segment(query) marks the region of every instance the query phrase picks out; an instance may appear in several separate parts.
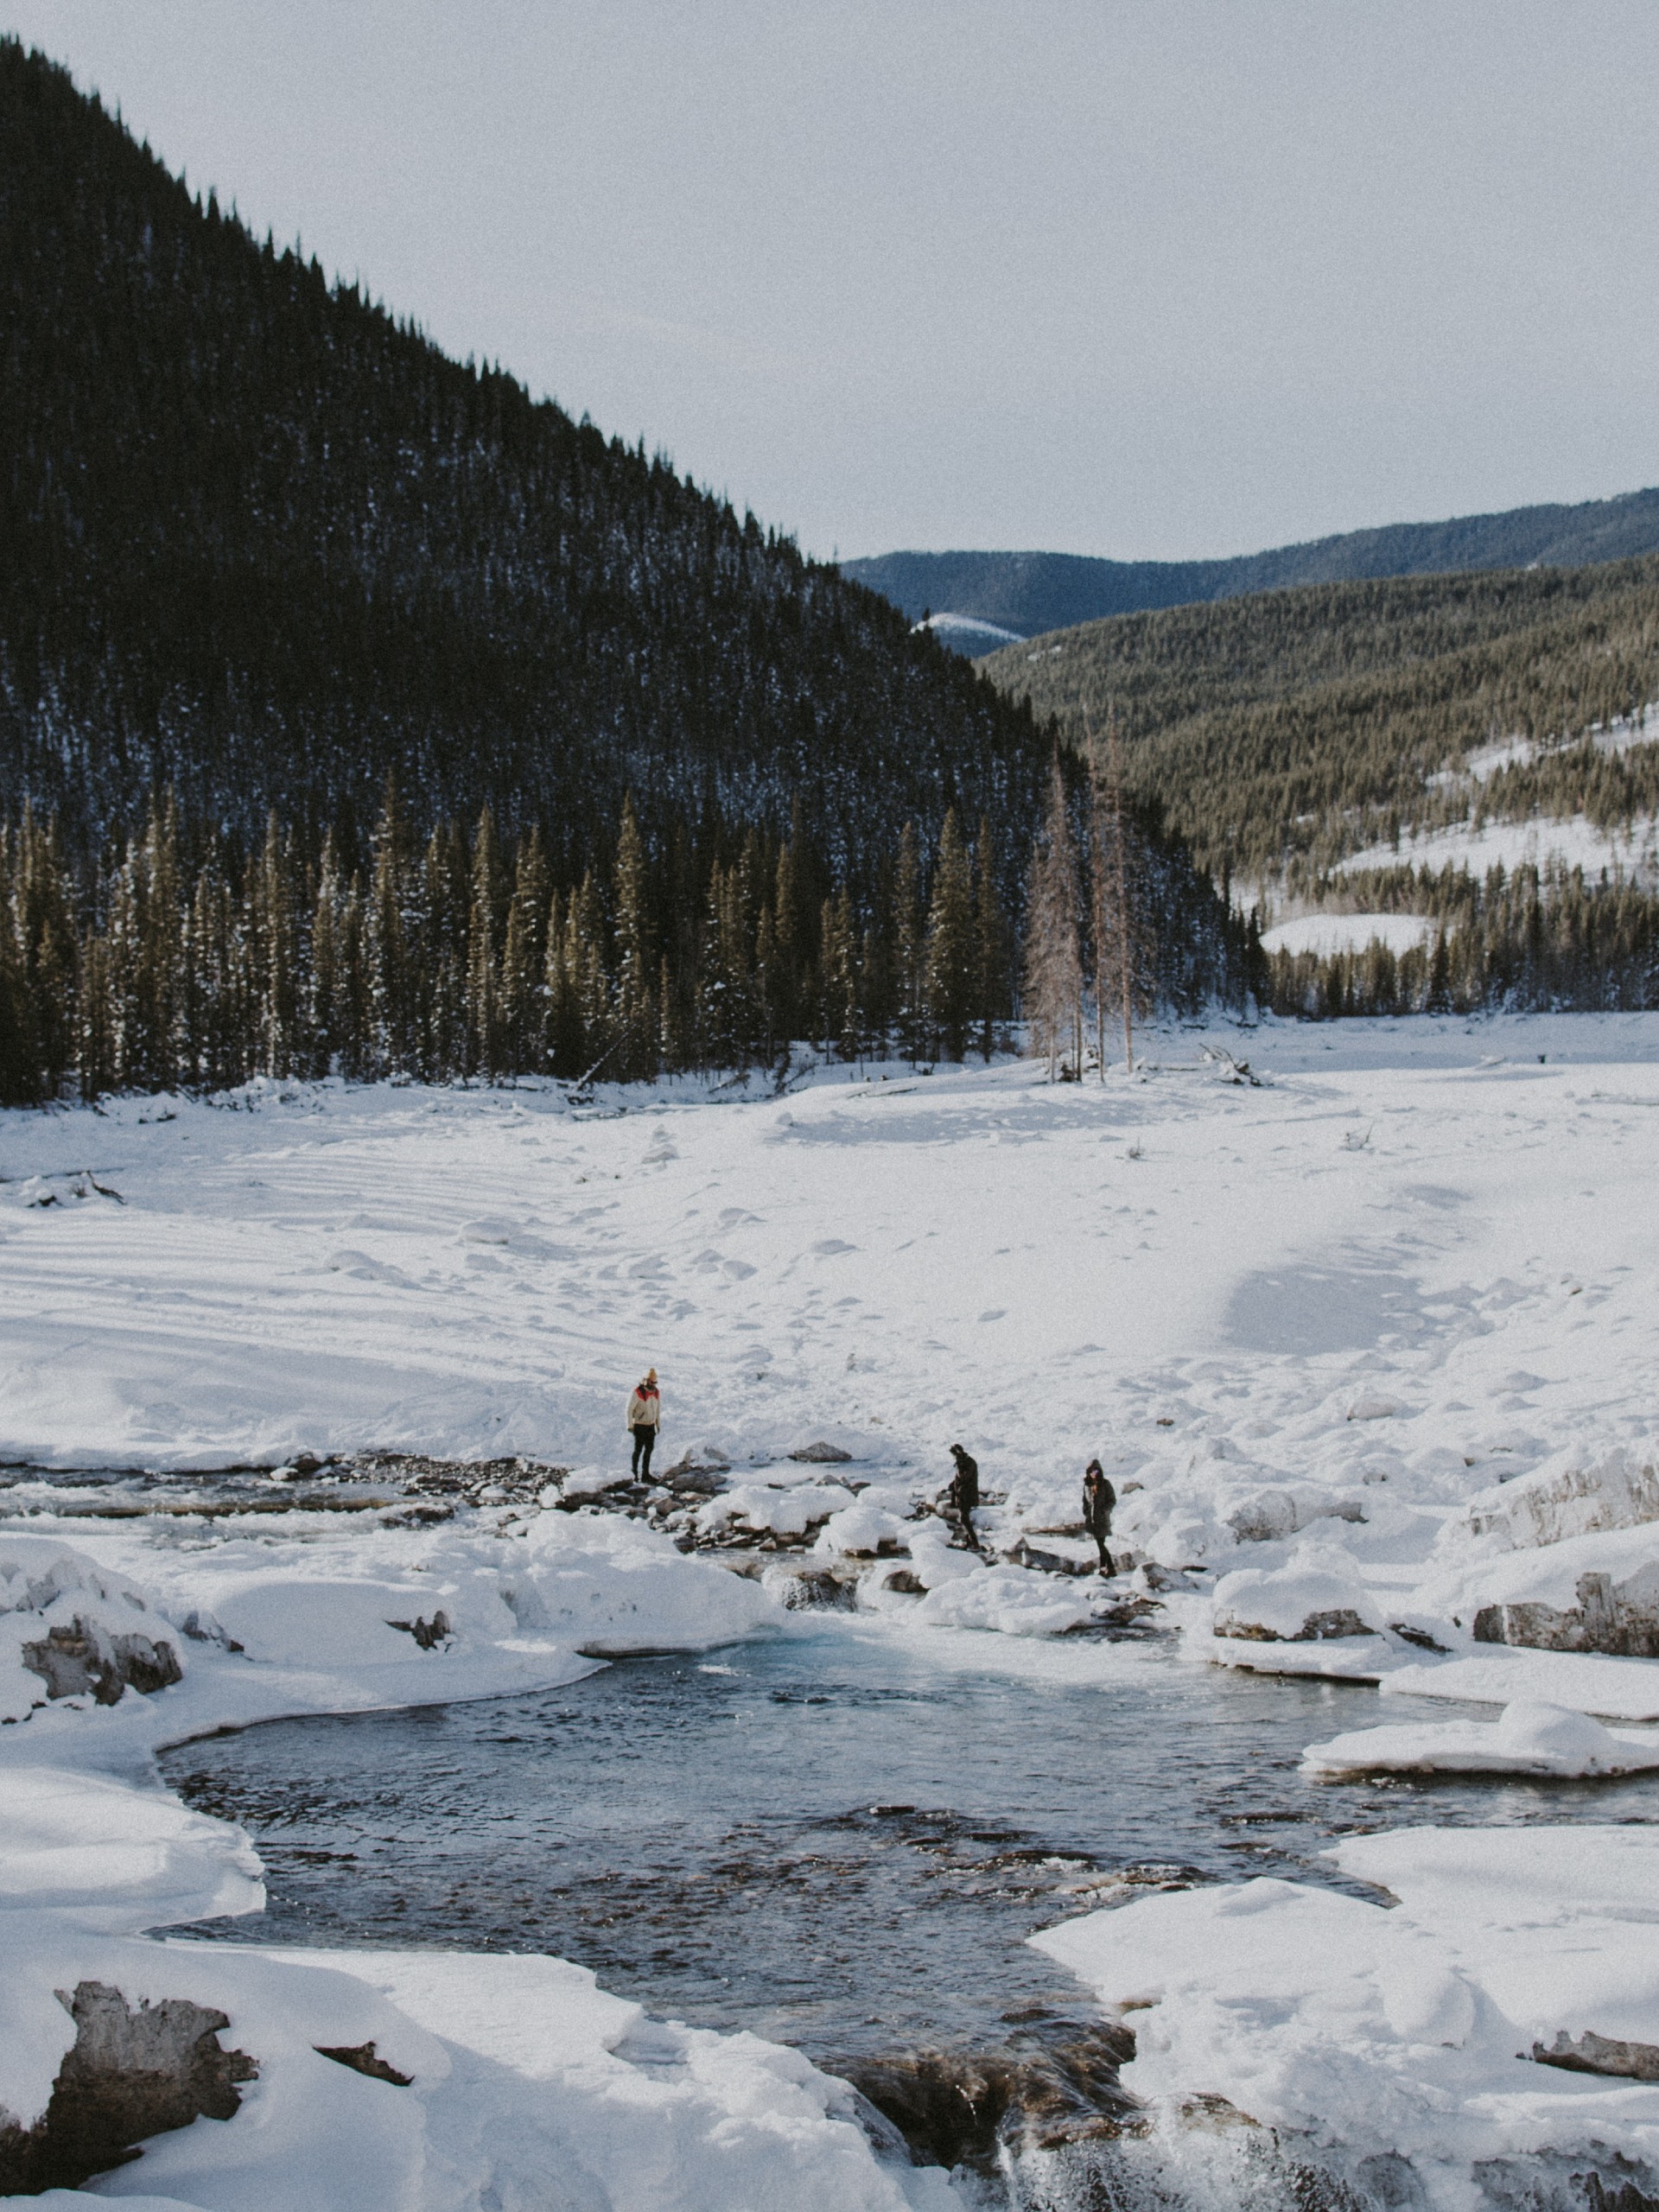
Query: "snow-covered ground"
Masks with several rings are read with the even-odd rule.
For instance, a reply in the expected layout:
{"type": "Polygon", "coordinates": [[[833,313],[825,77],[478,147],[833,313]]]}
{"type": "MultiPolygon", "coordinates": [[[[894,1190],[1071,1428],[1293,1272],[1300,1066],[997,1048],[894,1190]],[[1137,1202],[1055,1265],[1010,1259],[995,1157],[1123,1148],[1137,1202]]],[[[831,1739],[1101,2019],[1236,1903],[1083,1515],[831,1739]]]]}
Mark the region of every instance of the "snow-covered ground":
{"type": "Polygon", "coordinates": [[[1363,952],[1374,943],[1383,944],[1396,956],[1426,944],[1432,927],[1427,918],[1413,914],[1312,912],[1281,922],[1262,934],[1262,947],[1269,954],[1283,951],[1294,955],[1310,952],[1323,956],[1344,952],[1363,952]]]}
{"type": "MultiPolygon", "coordinates": [[[[1312,1761],[1332,1776],[1404,1765],[1591,1775],[1647,1763],[1643,1722],[1659,1719],[1659,1414],[1654,1410],[1659,1016],[1573,1017],[1165,1032],[1138,1075],[1050,1088],[1029,1064],[864,1080],[836,1069],[783,1098],[616,1094],[577,1109],[551,1087],[496,1092],[260,1085],[231,1101],[129,1103],[0,1121],[0,1457],[75,1466],[201,1467],[366,1446],[551,1462],[588,1485],[625,1470],[624,1395],[647,1364],[663,1377],[665,1458],[723,1458],[750,1526],[814,1526],[819,1560],[905,1544],[916,1592],[866,1592],[955,1667],[969,1643],[1030,1650],[1090,1616],[1095,1584],[955,1552],[905,1516],[959,1440],[980,1459],[988,1544],[1074,1545],[1079,1471],[1098,1452],[1121,1494],[1116,1538],[1196,1660],[1376,1682],[1387,1699],[1312,1761]],[[831,1471],[785,1458],[818,1439],[851,1454],[831,1471]]],[[[51,1887],[62,1843],[0,1834],[0,1905],[15,1904],[11,2013],[54,2028],[0,2100],[29,2121],[73,2029],[49,1993],[87,1979],[216,2005],[274,2057],[235,2122],[197,2121],[95,2189],[207,2207],[383,2201],[319,2197],[292,2119],[314,2100],[340,2129],[391,2127],[410,2205],[505,2204],[550,2136],[593,2145],[594,2203],[871,2205],[928,2202],[926,2176],[880,2164],[832,2083],[771,2046],[651,2025],[556,1965],[328,1961],[140,1943],[135,1930],[186,1917],[192,1883],[254,1880],[235,1837],[149,1834],[171,1802],[144,1786],[154,1745],[264,1714],[435,1700],[566,1680],[608,1650],[707,1644],[781,1619],[769,1592],[616,1516],[484,1508],[434,1530],[320,1513],[218,1523],[66,1518],[0,1529],[0,1806],[12,1820],[98,1770],[65,1816],[87,1871],[68,1904],[51,1887]],[[168,1648],[183,1679],[114,1702],[47,1696],[34,1651],[54,1633],[83,1655],[168,1648]],[[405,2092],[314,2056],[375,2033],[416,2082],[405,2092]],[[684,2149],[680,2127],[753,2158],[741,2177],[684,2149]]],[[[1225,2096],[1257,2121],[1370,2158],[1389,2133],[1449,2206],[1481,2158],[1608,2144],[1659,2177],[1659,2089],[1515,2059],[1530,2043],[1659,2047],[1659,1978],[1615,1892],[1638,1871],[1628,1831],[1583,1828],[1515,1865],[1516,1898],[1464,1927],[1443,1904],[1470,1876],[1417,1830],[1343,1847],[1342,1871],[1404,1897],[1402,1912],[1274,1883],[1161,1897],[1066,1924],[1052,1942],[1108,2002],[1140,2002],[1135,2085],[1154,2100],[1225,2096]],[[1576,1948],[1571,2004],[1550,2009],[1552,1936],[1524,1992],[1493,1963],[1540,1915],[1576,1948]],[[1371,2105],[1312,2100],[1371,2065],[1393,2085],[1371,2105]]]]}
{"type": "Polygon", "coordinates": [[[1447,868],[1465,868],[1478,878],[1498,864],[1511,873],[1519,867],[1581,868],[1592,881],[1605,873],[1650,884],[1659,866],[1659,826],[1652,817],[1638,817],[1628,831],[1601,829],[1582,815],[1562,818],[1535,817],[1522,820],[1493,819],[1402,833],[1398,844],[1377,843],[1347,856],[1332,872],[1339,875],[1406,867],[1439,871],[1447,868]]]}

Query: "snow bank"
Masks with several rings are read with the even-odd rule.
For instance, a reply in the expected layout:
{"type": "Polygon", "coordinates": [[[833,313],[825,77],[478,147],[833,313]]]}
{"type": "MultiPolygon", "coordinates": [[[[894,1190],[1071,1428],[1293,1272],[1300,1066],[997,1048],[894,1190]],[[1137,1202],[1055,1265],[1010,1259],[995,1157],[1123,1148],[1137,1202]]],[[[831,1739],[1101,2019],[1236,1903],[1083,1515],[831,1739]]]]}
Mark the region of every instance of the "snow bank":
{"type": "Polygon", "coordinates": [[[1611,1731],[1586,1714],[1538,1700],[1517,1700],[1507,1706],[1495,1725],[1467,1720],[1382,1726],[1351,1732],[1305,1749],[1301,1762],[1304,1771],[1325,1780],[1391,1772],[1503,1773],[1560,1777],[1618,1776],[1659,1768],[1659,1732],[1611,1731]]]}
{"type": "Polygon", "coordinates": [[[1285,2132],[1350,2179],[1370,2158],[1405,2158],[1431,2202],[1475,2201],[1474,2169],[1489,2159],[1535,2154],[1630,2158],[1649,2171],[1659,2152],[1659,2081],[1640,2078],[1637,2045],[1659,2064],[1659,1933],[1649,1905],[1659,1870],[1659,1835],[1643,1828],[1416,1829],[1351,1840],[1328,1854],[1345,1875],[1386,1888],[1400,1903],[1393,1910],[1325,1889],[1267,1878],[1152,1897],[1060,1925],[1031,1939],[1133,2020],[1137,2055],[1122,2078],[1175,2126],[1180,2100],[1222,2097],[1252,2121],[1285,2132]],[[1535,2062],[1587,2051],[1623,2070],[1618,2079],[1535,2062]]]}
{"type": "Polygon", "coordinates": [[[601,1993],[588,1971],[550,1958],[302,1951],[133,1940],[137,1930],[172,1918],[257,1911],[263,1901],[257,1859],[238,1830],[186,1810],[162,1793],[62,1770],[10,1769],[0,1814],[0,2107],[13,2125],[35,2126],[77,2033],[67,1996],[98,1984],[125,2013],[185,2002],[227,2020],[217,2040],[257,2069],[234,2113],[149,2136],[139,2161],[100,2177],[92,2193],[59,2191],[60,2202],[173,2203],[208,2212],[307,2212],[346,2203],[356,2212],[475,2212],[479,2204],[539,2204],[554,2173],[563,2201],[626,2212],[728,2212],[785,2203],[813,2212],[946,2212],[954,2201],[941,2174],[884,2168],[858,2123],[855,2093],[793,2052],[759,2039],[648,2022],[638,2005],[601,1993]],[[365,2053],[407,2078],[400,2085],[328,2056],[365,2053]]]}
{"type": "Polygon", "coordinates": [[[482,1515],[434,1529],[354,1526],[327,1514],[284,1516],[280,1523],[228,1517],[194,1532],[177,1522],[68,1522],[74,1541],[0,1535],[0,1686],[27,1728],[0,1734],[0,1764],[64,1738],[67,1757],[133,1758],[200,1733],[287,1714],[382,1709],[552,1687],[590,1672],[597,1656],[639,1650],[700,1649],[777,1625],[782,1612],[761,1586],[708,1560],[682,1555],[665,1535],[619,1516],[550,1511],[527,1520],[482,1515]]]}
{"type": "MultiPolygon", "coordinates": [[[[52,1916],[67,1924],[106,1933],[133,1933],[150,1926],[260,1910],[265,1900],[258,1859],[240,1830],[186,1809],[171,1794],[62,1767],[15,1765],[6,1769],[0,1799],[0,1913],[52,1916]]],[[[7,1919],[0,1928],[16,1928],[22,1923],[7,1919]]]]}

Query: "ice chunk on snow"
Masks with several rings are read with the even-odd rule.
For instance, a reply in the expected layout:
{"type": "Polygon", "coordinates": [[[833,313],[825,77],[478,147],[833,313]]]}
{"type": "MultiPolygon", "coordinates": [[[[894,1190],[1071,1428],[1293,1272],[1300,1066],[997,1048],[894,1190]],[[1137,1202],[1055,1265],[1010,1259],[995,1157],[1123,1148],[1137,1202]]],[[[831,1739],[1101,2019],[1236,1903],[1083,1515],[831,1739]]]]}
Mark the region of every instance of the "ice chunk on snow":
{"type": "Polygon", "coordinates": [[[762,1484],[739,1484],[708,1502],[698,1516],[699,1526],[711,1531],[732,1521],[783,1537],[800,1538],[816,1523],[822,1522],[855,1504],[854,1494],[842,1484],[807,1483],[782,1487],[762,1484]]]}
{"type": "Polygon", "coordinates": [[[506,1595],[521,1628],[556,1638],[582,1651],[599,1655],[654,1649],[703,1649],[779,1623],[782,1613],[759,1585],[709,1561],[682,1556],[669,1537],[636,1521],[609,1516],[574,1516],[544,1513],[529,1526],[501,1567],[506,1595]]]}
{"type": "Polygon", "coordinates": [[[1611,1731],[1587,1715],[1538,1700],[1517,1700],[1507,1706],[1496,1724],[1466,1720],[1397,1725],[1351,1732],[1306,1748],[1302,1756],[1303,1770],[1324,1780],[1391,1771],[1491,1772],[1570,1777],[1619,1775],[1659,1768],[1659,1732],[1611,1731]]]}
{"type": "Polygon", "coordinates": [[[908,1538],[912,1572],[928,1590],[980,1572],[982,1562],[967,1548],[952,1545],[941,1529],[924,1523],[912,1529],[908,1538]]]}
{"type": "Polygon", "coordinates": [[[1659,1722],[1659,1663],[1618,1657],[1490,1646],[1436,1663],[1405,1664],[1389,1673],[1382,1686],[1383,1694],[1503,1705],[1519,1700],[1541,1700],[1605,1719],[1659,1722]]]}

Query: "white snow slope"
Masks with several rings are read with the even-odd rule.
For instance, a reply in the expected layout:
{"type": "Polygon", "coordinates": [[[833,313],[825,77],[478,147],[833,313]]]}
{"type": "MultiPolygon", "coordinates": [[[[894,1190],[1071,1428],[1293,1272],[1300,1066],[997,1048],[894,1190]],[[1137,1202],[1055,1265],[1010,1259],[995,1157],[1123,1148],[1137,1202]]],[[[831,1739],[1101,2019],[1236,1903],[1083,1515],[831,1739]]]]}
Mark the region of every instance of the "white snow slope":
{"type": "MultiPolygon", "coordinates": [[[[1573,1017],[1165,1033],[1136,1077],[1050,1088],[1030,1065],[853,1081],[841,1070],[783,1100],[619,1093],[576,1112],[556,1092],[256,1086],[235,1097],[0,1117],[0,1458],[186,1469],[374,1445],[474,1458],[518,1452],[584,1470],[584,1486],[622,1468],[624,1394],[647,1363],[663,1376],[666,1454],[707,1446],[731,1461],[752,1525],[797,1510],[763,1493],[787,1472],[821,1554],[906,1531],[906,1503],[959,1439],[980,1459],[991,1540],[1072,1522],[1082,1464],[1098,1451],[1119,1489],[1118,1547],[1162,1576],[1192,1657],[1381,1682],[1395,1724],[1373,1753],[1349,1731],[1322,1771],[1442,1765],[1593,1774],[1645,1762],[1641,1728],[1573,1732],[1571,1716],[1659,1721],[1659,1662],[1477,1642],[1475,1618],[1659,1605],[1656,1253],[1659,1247],[1659,1017],[1573,1017]],[[1475,1702],[1490,1718],[1402,1734],[1421,1697],[1475,1702]],[[852,1454],[830,1478],[784,1459],[819,1438],[852,1454]],[[1264,1076],[1250,1088],[1208,1041],[1264,1076]]],[[[118,1909],[130,1823],[111,1799],[75,1812],[89,1859],[78,1920],[31,1893],[27,1839],[0,1835],[24,2014],[118,1944],[138,1993],[206,1993],[275,2054],[258,2130],[202,2120],[95,2190],[221,2207],[383,2201],[318,2188],[306,2111],[346,2141],[371,2108],[393,2113],[409,2206],[505,2204],[555,2128],[594,2147],[594,2204],[899,2204],[933,2184],[880,2166],[823,2077],[764,2044],[648,2027],[551,1961],[510,2053],[503,1963],[418,1974],[407,1960],[308,1966],[255,1954],[187,1955],[129,1933],[180,1912],[118,1909]],[[304,2056],[372,2014],[416,2062],[407,2094],[304,2056]],[[742,2173],[671,2147],[665,2098],[698,2140],[744,2145],[742,2173]]],[[[0,1529],[0,1684],[25,1715],[0,1732],[0,1808],[16,1809],[22,1767],[140,1774],[154,1744],[262,1713],[475,1694],[581,1671],[588,1652],[719,1640],[777,1618],[766,1593],[613,1520],[501,1510],[429,1534],[291,1516],[272,1527],[16,1520],[0,1529]],[[41,1703],[19,1655],[46,1618],[111,1636],[183,1629],[183,1682],[104,1709],[41,1703]],[[442,1603],[452,1633],[430,1650],[388,1625],[442,1603]]],[[[1541,2069],[1492,2076],[1511,2029],[1645,2039],[1650,1992],[1617,1910],[1573,1901],[1608,1831],[1586,1828],[1525,1873],[1539,1911],[1574,1921],[1573,2019],[1526,2011],[1468,1948],[1383,1958],[1374,1907],[1277,1884],[1193,1893],[1125,1909],[1138,1971],[1172,1976],[1212,1940],[1191,1915],[1312,1914],[1323,1980],[1283,1991],[1249,1948],[1225,1951],[1239,1999],[1158,2028],[1149,2088],[1227,2097],[1259,2060],[1263,2122],[1297,2128],[1325,2074],[1357,2066],[1379,1975],[1409,2154],[1448,2174],[1502,2147],[1614,2142],[1648,2160],[1652,2087],[1541,2069]],[[1419,2114],[1417,2044],[1452,2050],[1432,2121],[1419,2114]],[[1268,2047],[1253,2024],[1266,2005],[1292,2024],[1268,2047]]],[[[1087,1613],[1086,1585],[969,1559],[923,1539],[912,1560],[927,1596],[874,1598],[954,1667],[968,1647],[1002,1649],[1041,1696],[1040,1648],[1087,1613]]],[[[1161,1662],[1091,1644],[1065,1652],[1067,1670],[1161,1662]]]]}

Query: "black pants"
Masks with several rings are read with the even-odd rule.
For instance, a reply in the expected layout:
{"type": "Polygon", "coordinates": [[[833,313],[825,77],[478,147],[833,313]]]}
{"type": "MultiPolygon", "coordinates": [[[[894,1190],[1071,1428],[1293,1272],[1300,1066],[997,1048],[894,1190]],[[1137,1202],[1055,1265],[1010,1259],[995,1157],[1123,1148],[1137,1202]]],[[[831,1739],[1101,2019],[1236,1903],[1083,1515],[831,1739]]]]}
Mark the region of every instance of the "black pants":
{"type": "Polygon", "coordinates": [[[1103,1575],[1110,1576],[1116,1572],[1106,1539],[1110,1533],[1110,1523],[1109,1519],[1103,1522],[1090,1523],[1090,1532],[1097,1545],[1100,1560],[1100,1571],[1103,1575]]]}
{"type": "Polygon", "coordinates": [[[971,1516],[978,1505],[976,1484],[971,1491],[956,1481],[950,1486],[949,1503],[960,1524],[968,1544],[976,1551],[982,1548],[971,1516]]]}
{"type": "Polygon", "coordinates": [[[630,1432],[632,1439],[632,1472],[636,1478],[649,1479],[651,1462],[657,1432],[655,1425],[639,1425],[632,1427],[630,1432]]]}

